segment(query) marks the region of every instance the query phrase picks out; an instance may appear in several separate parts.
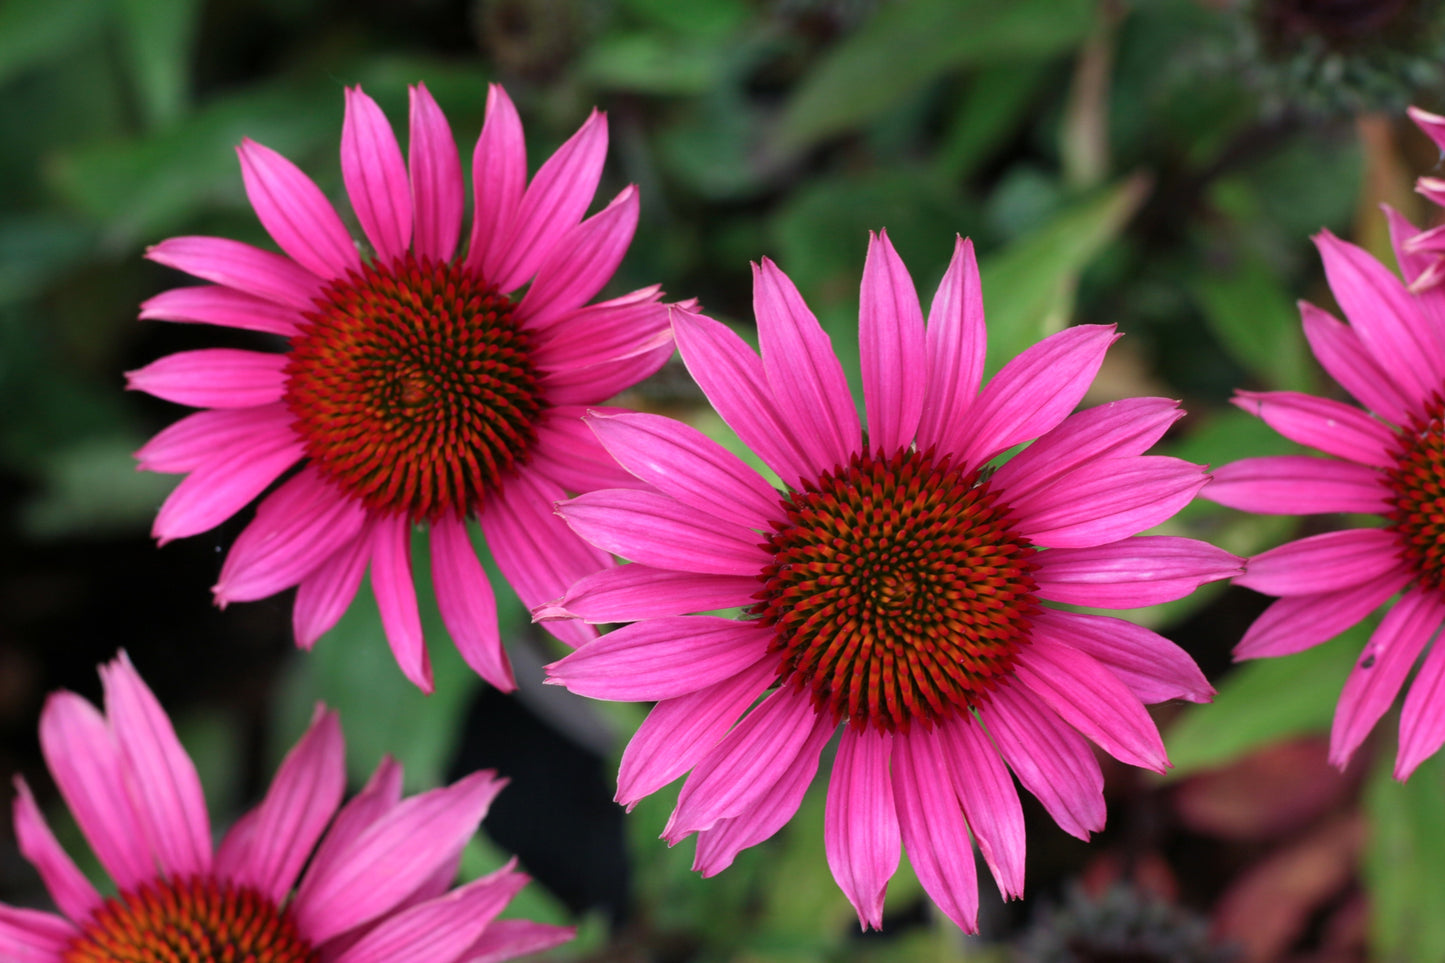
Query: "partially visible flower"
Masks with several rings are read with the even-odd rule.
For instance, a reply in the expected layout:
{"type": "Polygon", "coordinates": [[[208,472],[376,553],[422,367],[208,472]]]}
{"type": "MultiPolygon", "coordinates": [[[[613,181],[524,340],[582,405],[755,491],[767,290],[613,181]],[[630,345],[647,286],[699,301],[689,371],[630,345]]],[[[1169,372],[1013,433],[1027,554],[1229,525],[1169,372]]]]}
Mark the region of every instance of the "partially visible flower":
{"type": "MultiPolygon", "coordinates": [[[[1432,286],[1415,294],[1366,251],[1325,231],[1315,238],[1332,292],[1350,323],[1346,325],[1315,305],[1301,302],[1304,333],[1324,370],[1368,409],[1294,392],[1239,392],[1235,403],[1290,439],[1328,456],[1288,455],[1245,459],[1219,468],[1204,497],[1238,509],[1263,514],[1297,515],[1340,513],[1384,516],[1385,525],[1327,532],[1290,542],[1249,559],[1237,583],[1278,598],[1252,625],[1234,651],[1238,659],[1288,655],[1322,643],[1359,622],[1401,592],[1363,650],[1340,695],[1331,732],[1330,760],[1341,769],[1394,700],[1423,652],[1424,659],[1403,704],[1395,777],[1404,780],[1445,742],[1445,646],[1430,644],[1445,623],[1445,334],[1445,289],[1432,286]]],[[[1417,230],[1395,211],[1387,209],[1396,255],[1407,283],[1418,280],[1432,258],[1407,244],[1417,230]]]]}
{"type": "MultiPolygon", "coordinates": [[[[1415,275],[1410,282],[1410,290],[1418,292],[1440,285],[1445,279],[1445,224],[1426,231],[1408,231],[1397,239],[1397,243],[1409,254],[1422,256],[1414,260],[1415,275]]],[[[1445,159],[1445,117],[1412,107],[1407,112],[1424,133],[1428,135],[1440,149],[1445,159]]],[[[1417,191],[1439,206],[1445,206],[1445,180],[1437,177],[1422,177],[1417,180],[1417,191]]],[[[1395,227],[1404,228],[1411,227],[1397,217],[1395,227]]]]}
{"type": "MultiPolygon", "coordinates": [[[[410,530],[419,523],[430,528],[432,575],[442,618],[468,665],[500,689],[515,687],[498,634],[493,592],[468,536],[468,519],[476,518],[500,570],[528,606],[547,601],[577,579],[610,564],[608,557],[575,537],[550,509],[566,493],[629,482],[581,423],[581,414],[658,369],[673,350],[665,311],[655,287],[587,306],[612,275],[630,243],[638,216],[636,189],[628,186],[602,212],[582,221],[600,178],[607,142],[605,119],[596,112],[540,169],[529,185],[521,123],[506,93],[494,84],[472,164],[474,214],[465,253],[458,252],[466,193],[456,146],[445,118],[423,85],[411,89],[409,165],[378,106],[358,89],[347,91],[340,163],[348,194],[371,250],[364,256],[317,185],[286,159],[249,139],[238,148],[246,190],[257,215],[285,256],[219,238],[179,236],[154,246],[147,257],[214,283],[168,291],[144,303],[141,318],[216,324],[271,333],[289,339],[284,353],[213,349],[176,353],[129,374],[130,388],[208,410],[188,416],[153,438],[138,454],[141,469],[188,474],[161,508],[153,532],[161,542],[206,531],[239,511],[299,463],[300,469],[268,496],[230,551],[213,592],[219,604],[255,600],[298,585],[293,624],[298,645],[309,648],[345,612],[368,568],[388,640],[405,675],[426,691],[432,684],[411,571],[410,530]]],[[[558,625],[552,631],[574,646],[596,635],[583,625],[558,625]]]]}
{"type": "Polygon", "coordinates": [[[118,892],[104,898],[55,840],[24,780],[18,778],[13,824],[22,854],[37,868],[60,914],[0,905],[0,958],[10,963],[218,963],[250,960],[278,963],[464,963],[499,960],[557,945],[571,937],[572,930],[523,920],[494,921],[527,879],[510,864],[485,877],[452,889],[463,848],[506,780],[481,770],[447,787],[402,800],[402,767],[384,760],[361,793],[338,810],[345,786],[344,746],[336,714],[319,707],[308,731],[283,762],[265,798],[213,847],[210,823],[197,773],[160,705],[124,654],[100,669],[105,695],[105,714],[72,692],[56,692],[47,702],[40,721],[41,748],[61,795],[118,892]]]}
{"type": "Polygon", "coordinates": [[[617,799],[628,806],[691,770],[663,836],[671,843],[698,834],[695,868],[710,876],[788,823],[817,771],[823,748],[843,725],[828,789],[825,836],[828,865],[866,927],[881,927],[886,887],[904,847],[926,891],[957,926],[976,929],[977,895],[972,836],[1006,897],[1023,892],[1024,818],[1009,768],[1066,831],[1083,839],[1104,825],[1103,779],[1090,740],[1122,761],[1161,772],[1169,763],[1144,703],[1176,698],[1205,702],[1213,692],[1190,657],[1162,636],[1124,620],[1049,607],[1047,601],[1126,609],[1175,599],[1240,569],[1233,555],[1187,538],[1135,534],[1170,518],[1207,482],[1198,465],[1144,454],[1181,414],[1163,398],[1120,401],[1073,415],[1115,335],[1112,326],[1080,326],[1054,335],[1012,360],[981,390],[987,336],[972,244],[960,240],[925,324],[911,278],[885,235],[872,240],[862,281],[860,324],[866,434],[832,345],[790,281],[770,260],[754,271],[761,358],[723,325],[684,308],[672,312],[682,359],[725,421],[783,480],[783,492],[691,427],[651,414],[597,415],[588,419],[605,446],[647,489],[596,491],[563,503],[560,512],[582,537],[633,562],[583,579],[541,616],[631,623],[550,666],[552,680],[591,698],[658,702],[623,755],[617,799]],[[742,619],[690,614],[729,607],[745,609],[742,619]],[[993,471],[997,456],[1030,440],[1030,446],[993,471]]]}

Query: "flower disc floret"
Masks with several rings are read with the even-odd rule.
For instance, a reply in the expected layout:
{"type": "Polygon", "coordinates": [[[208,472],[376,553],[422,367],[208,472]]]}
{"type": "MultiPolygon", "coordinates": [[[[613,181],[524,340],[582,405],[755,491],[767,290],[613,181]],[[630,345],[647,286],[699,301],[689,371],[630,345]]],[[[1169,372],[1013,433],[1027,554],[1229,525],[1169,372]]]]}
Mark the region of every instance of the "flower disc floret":
{"type": "Polygon", "coordinates": [[[259,963],[315,963],[320,955],[301,937],[291,917],[254,889],[200,877],[183,880],[157,880],[106,901],[64,954],[64,963],[259,963]]]}
{"type": "Polygon", "coordinates": [[[916,719],[928,724],[974,709],[1010,671],[1036,608],[1031,544],[1010,529],[1008,509],[977,472],[953,468],[948,458],[908,449],[883,459],[864,452],[783,499],[786,517],[766,539],[774,560],[760,575],[765,587],[752,611],[777,630],[769,649],[782,655],[781,680],[809,691],[819,709],[862,730],[906,731],[916,719]]]}
{"type": "Polygon", "coordinates": [[[1385,472],[1392,490],[1389,528],[1399,536],[1403,556],[1413,569],[1420,584],[1437,592],[1445,592],[1445,400],[1437,396],[1409,428],[1401,433],[1399,448],[1392,454],[1396,465],[1385,472]]]}

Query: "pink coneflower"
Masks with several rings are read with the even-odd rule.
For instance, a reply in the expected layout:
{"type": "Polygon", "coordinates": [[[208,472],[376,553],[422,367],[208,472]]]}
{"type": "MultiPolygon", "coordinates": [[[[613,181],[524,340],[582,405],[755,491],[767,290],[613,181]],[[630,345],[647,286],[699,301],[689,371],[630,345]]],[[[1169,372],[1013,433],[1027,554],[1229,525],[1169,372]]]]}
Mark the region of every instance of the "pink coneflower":
{"type": "Polygon", "coordinates": [[[1135,535],[1178,512],[1207,481],[1202,468],[1174,459],[1143,454],[1181,414],[1172,401],[1136,398],[1072,415],[1115,335],[1111,326],[1080,326],[1054,335],[1014,359],[980,391],[987,336],[973,247],[960,239],[925,326],[912,281],[885,234],[871,242],[862,282],[860,328],[867,435],[830,342],[788,278],[767,259],[754,273],[761,359],[725,326],[687,309],[673,311],[674,331],[685,362],[721,416],[785,483],[783,492],[686,424],[647,414],[597,415],[588,419],[605,446],[648,489],[596,491],[563,503],[560,510],[579,535],[633,562],[586,578],[538,616],[635,623],[594,641],[550,667],[554,681],[596,699],[658,702],[623,755],[617,799],[628,806],[691,769],[663,837],[671,843],[698,834],[695,868],[710,876],[788,822],[817,771],[823,748],[843,725],[828,789],[825,831],[828,865],[865,926],[881,927],[885,889],[904,847],[925,889],[955,924],[975,930],[978,900],[971,835],[1006,897],[1022,892],[1025,843],[1022,811],[1009,767],[1068,833],[1084,838],[1105,824],[1101,771],[1087,740],[1126,762],[1159,771],[1168,765],[1159,734],[1142,703],[1175,698],[1205,701],[1212,691],[1190,657],[1164,637],[1123,620],[1047,607],[1048,601],[1127,609],[1162,602],[1239,571],[1237,558],[1189,538],[1135,535]],[[993,471],[992,459],[1030,439],[1033,444],[993,471]],[[688,614],[741,607],[741,619],[688,614]]]}
{"type": "MultiPolygon", "coordinates": [[[[1397,226],[1408,230],[1408,236],[1401,235],[1396,238],[1397,249],[1412,256],[1413,276],[1410,280],[1410,290],[1418,292],[1441,285],[1445,280],[1445,225],[1421,232],[1413,231],[1407,223],[1399,219],[1397,226]]],[[[1445,152],[1445,117],[1412,107],[1407,111],[1417,125],[1445,152]]],[[[1445,180],[1437,177],[1422,177],[1417,180],[1417,191],[1438,205],[1445,206],[1445,180]]]]}
{"type": "Polygon", "coordinates": [[[554,946],[572,937],[572,930],[524,920],[493,921],[527,879],[510,864],[487,876],[451,890],[462,852],[504,781],[488,770],[403,801],[401,766],[384,760],[361,793],[338,811],[345,784],[344,746],[336,714],[319,708],[307,733],[285,758],[264,800],[236,823],[215,848],[198,774],[157,701],[123,653],[100,671],[105,693],[105,714],[72,692],[53,693],[41,714],[40,739],[47,764],[76,822],[116,887],[115,895],[103,898],[56,841],[24,780],[16,778],[15,831],[22,854],[36,867],[61,914],[0,905],[0,959],[13,963],[212,963],[248,960],[287,963],[484,963],[554,946]]]}
{"type": "MultiPolygon", "coordinates": [[[[249,140],[238,148],[246,190],[259,219],[286,256],[220,238],[174,237],[150,249],[148,258],[215,283],[167,291],[142,305],[142,318],[217,324],[281,335],[289,344],[283,353],[214,349],[175,353],[128,375],[131,388],[203,409],[160,433],[138,453],[141,469],[189,474],[162,506],[153,530],[160,542],[204,532],[235,514],[290,470],[302,466],[265,499],[230,551],[213,592],[219,604],[255,600],[298,585],[293,624],[298,645],[309,648],[349,606],[368,567],[387,636],[404,675],[427,691],[432,683],[411,573],[410,532],[417,523],[429,526],[433,579],[442,618],[468,664],[498,688],[515,686],[498,634],[493,593],[469,539],[467,521],[475,517],[500,570],[529,607],[555,597],[576,579],[610,564],[606,555],[579,540],[551,511],[563,494],[629,482],[579,420],[584,412],[658,369],[673,349],[657,287],[588,305],[615,270],[630,242],[638,216],[636,190],[628,186],[602,212],[582,221],[600,177],[607,141],[605,118],[595,112],[527,183],[521,123],[505,92],[494,84],[473,160],[474,217],[464,255],[457,253],[465,204],[463,178],[452,131],[424,86],[412,87],[409,167],[380,108],[359,89],[348,90],[340,162],[348,194],[371,250],[362,253],[318,187],[287,159],[249,140]]],[[[573,646],[596,635],[584,624],[558,624],[552,631],[573,646]]]]}
{"type": "MultiPolygon", "coordinates": [[[[1403,704],[1395,776],[1404,780],[1445,742],[1445,646],[1428,644],[1445,623],[1445,395],[1445,287],[1427,286],[1416,295],[1367,252],[1325,231],[1316,238],[1331,289],[1349,321],[1348,326],[1312,304],[1301,303],[1304,333],[1323,369],[1371,412],[1338,401],[1292,392],[1240,392],[1235,404],[1258,416],[1285,437],[1331,456],[1289,455],[1245,459],[1219,468],[1205,496],[1225,505],[1261,514],[1353,513],[1385,516],[1385,526],[1333,531],[1296,540],[1251,558],[1237,583],[1279,598],[1253,624],[1235,650],[1236,659],[1285,655],[1320,644],[1356,624],[1403,590],[1364,648],[1343,689],[1332,725],[1330,759],[1341,769],[1394,700],[1423,651],[1430,647],[1403,704]]],[[[1397,257],[1407,282],[1419,281],[1434,255],[1407,245],[1416,230],[1397,212],[1388,210],[1397,257]]]]}

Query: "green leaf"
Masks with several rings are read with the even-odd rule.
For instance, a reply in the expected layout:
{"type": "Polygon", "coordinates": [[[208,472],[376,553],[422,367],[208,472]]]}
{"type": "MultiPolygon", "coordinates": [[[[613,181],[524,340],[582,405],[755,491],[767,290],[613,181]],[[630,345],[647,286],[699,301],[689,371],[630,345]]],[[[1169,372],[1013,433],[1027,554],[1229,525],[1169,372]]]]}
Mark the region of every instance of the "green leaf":
{"type": "Polygon", "coordinates": [[[1171,779],[1205,769],[1220,767],[1270,742],[1303,734],[1329,730],[1341,689],[1372,628],[1373,620],[1366,620],[1335,639],[1293,655],[1247,662],[1236,667],[1223,679],[1213,703],[1186,707],[1166,733],[1165,741],[1173,766],[1171,779]]]}
{"type": "Polygon", "coordinates": [[[1296,308],[1280,281],[1279,273],[1259,257],[1245,254],[1232,270],[1203,270],[1193,278],[1189,286],[1217,338],[1236,360],[1266,384],[1280,389],[1305,390],[1310,389],[1312,366],[1296,308]]]}
{"type": "Polygon", "coordinates": [[[176,120],[184,110],[188,97],[188,82],[200,6],[197,0],[121,0],[119,5],[125,50],[145,118],[150,127],[162,127],[176,120]]]}
{"type": "Polygon", "coordinates": [[[1381,753],[1365,789],[1365,808],[1369,821],[1369,833],[1363,858],[1363,878],[1369,898],[1371,959],[1387,963],[1445,959],[1445,872],[1445,809],[1440,804],[1445,795],[1445,755],[1438,753],[1421,765],[1404,785],[1395,781],[1391,775],[1393,752],[1381,753]]]}
{"type": "Polygon", "coordinates": [[[52,449],[44,454],[41,494],[21,505],[20,523],[23,530],[32,537],[40,539],[85,533],[89,537],[108,532],[130,533],[146,529],[162,501],[176,485],[176,477],[137,470],[134,453],[141,443],[128,436],[89,439],[69,447],[52,449]]]}
{"type": "Polygon", "coordinates": [[[962,180],[967,178],[997,150],[1012,133],[1029,120],[1028,104],[1053,74],[1047,63],[1035,61],[1003,63],[983,69],[970,79],[953,113],[953,119],[935,156],[934,165],[940,176],[962,180]]]}
{"type": "Polygon", "coordinates": [[[63,272],[83,262],[93,252],[95,231],[73,219],[50,214],[8,216],[0,220],[0,305],[10,304],[37,294],[63,272]]]}
{"type": "Polygon", "coordinates": [[[1044,337],[1064,328],[1071,313],[1075,288],[1081,271],[1119,232],[1143,199],[1148,187],[1147,180],[1138,175],[1067,208],[1043,227],[1003,250],[980,261],[980,269],[989,336],[989,371],[997,371],[1004,363],[1044,337]]]}
{"type": "Polygon", "coordinates": [[[1051,55],[1078,43],[1092,27],[1094,4],[1088,0],[1018,0],[1002,5],[982,0],[911,0],[883,4],[863,26],[837,44],[799,85],[780,117],[777,149],[785,154],[801,151],[820,140],[873,120],[948,72],[965,66],[1008,63],[1051,55]]]}
{"type": "Polygon", "coordinates": [[[26,68],[62,54],[87,39],[105,25],[108,6],[100,0],[6,0],[0,7],[0,86],[26,68]]]}
{"type": "Polygon", "coordinates": [[[717,84],[726,62],[726,52],[715,44],[681,43],[675,38],[658,33],[630,33],[604,38],[593,44],[580,65],[579,72],[582,79],[600,88],[658,95],[691,95],[704,93],[717,84]]]}

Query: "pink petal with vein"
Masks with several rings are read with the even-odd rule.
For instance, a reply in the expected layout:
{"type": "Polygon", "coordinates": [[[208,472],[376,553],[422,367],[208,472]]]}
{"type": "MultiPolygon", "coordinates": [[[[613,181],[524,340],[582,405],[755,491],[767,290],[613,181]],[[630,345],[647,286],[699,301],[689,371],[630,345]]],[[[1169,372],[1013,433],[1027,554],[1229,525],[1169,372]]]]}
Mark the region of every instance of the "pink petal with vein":
{"type": "Polygon", "coordinates": [[[283,403],[256,408],[207,410],[188,415],[164,429],[136,452],[139,470],[167,473],[184,473],[194,471],[207,463],[236,451],[281,440],[290,441],[290,427],[293,417],[283,403]]]}
{"type": "Polygon", "coordinates": [[[163,544],[175,538],[185,537],[207,531],[236,514],[269,487],[282,474],[304,456],[304,444],[286,428],[259,436],[247,444],[239,443],[200,465],[172,491],[159,510],[151,532],[163,544]]]}
{"type": "Polygon", "coordinates": [[[1250,558],[1246,572],[1235,580],[1237,584],[1265,594],[1280,596],[1296,596],[1339,591],[1377,580],[1397,570],[1401,565],[1399,535],[1384,529],[1353,529],[1324,533],[1290,542],[1250,558]]]}
{"type": "Polygon", "coordinates": [[[341,171],[351,204],[368,239],[382,261],[393,261],[403,256],[410,245],[412,234],[412,205],[408,187],[406,169],[398,142],[391,126],[378,105],[358,87],[345,90],[346,105],[341,144],[341,171]]]}
{"type": "Polygon", "coordinates": [[[492,278],[498,277],[501,259],[507,251],[507,243],[512,233],[526,183],[527,165],[522,127],[517,111],[503,88],[496,83],[488,87],[486,118],[473,154],[472,171],[474,214],[465,266],[468,271],[492,278]]]}
{"type": "MultiPolygon", "coordinates": [[[[870,730],[861,733],[849,726],[844,730],[832,770],[825,809],[824,836],[827,861],[834,878],[857,911],[862,928],[880,930],[887,885],[898,866],[900,855],[900,828],[892,781],[889,776],[890,753],[895,737],[870,730]]],[[[920,872],[920,880],[926,879],[926,873],[920,872]]]]}
{"type": "Polygon", "coordinates": [[[1100,546],[1052,549],[1040,557],[1040,566],[1035,575],[1040,599],[1105,608],[1131,608],[1159,604],[1186,596],[1204,583],[1234,576],[1242,570],[1242,559],[1199,540],[1170,536],[1135,536],[1100,546]]]}
{"type": "Polygon", "coordinates": [[[301,311],[311,310],[323,286],[323,280],[286,257],[229,239],[198,236],[183,236],[167,239],[147,249],[146,258],[197,277],[301,311]]]}
{"type": "Polygon", "coordinates": [[[15,836],[21,855],[35,867],[57,907],[71,920],[83,924],[101,904],[101,896],[56,840],[25,781],[16,775],[13,780],[17,794],[13,806],[15,836]]]}
{"type": "Polygon", "coordinates": [[[1359,622],[1405,586],[1413,577],[1413,572],[1402,559],[1392,573],[1371,582],[1348,589],[1279,599],[1270,605],[1252,624],[1234,651],[1234,659],[1239,660],[1293,654],[1328,640],[1359,622]]]}
{"type": "Polygon", "coordinates": [[[444,895],[409,908],[388,917],[354,944],[336,956],[332,963],[433,963],[458,959],[482,934],[495,917],[528,881],[528,877],[516,872],[495,879],[483,878],[458,888],[444,895]]]}
{"type": "Polygon", "coordinates": [[[296,309],[252,294],[219,285],[198,285],[168,290],[152,297],[141,304],[139,318],[147,320],[211,324],[291,337],[297,333],[300,314],[296,309]]]}
{"type": "Polygon", "coordinates": [[[1388,510],[1389,491],[1383,476],[1375,470],[1353,463],[1304,455],[1283,455],[1242,459],[1215,469],[1211,483],[1203,490],[1202,497],[1233,508],[1260,514],[1297,515],[1338,512],[1380,514],[1388,510]]]}
{"type": "Polygon", "coordinates": [[[1445,617],[1445,602],[1432,593],[1416,588],[1405,593],[1386,615],[1364,648],[1345,685],[1338,704],[1331,731],[1330,762],[1343,770],[1356,749],[1393,701],[1426,644],[1437,634],[1445,617]]]}
{"type": "Polygon", "coordinates": [[[1402,708],[1399,737],[1399,751],[1394,771],[1395,778],[1404,782],[1421,763],[1438,751],[1445,742],[1445,647],[1436,642],[1430,649],[1409,689],[1402,708]]]}
{"type": "Polygon", "coordinates": [[[977,933],[978,887],[973,849],[969,842],[969,828],[951,779],[938,778],[953,768],[941,744],[941,730],[928,731],[916,726],[907,733],[898,733],[892,741],[892,785],[897,807],[897,823],[903,847],[924,889],[944,914],[966,933],[977,933]]]}
{"type": "Polygon", "coordinates": [[[1068,645],[1092,657],[1127,686],[1139,702],[1150,704],[1177,698],[1198,703],[1211,701],[1214,691],[1193,659],[1175,643],[1144,627],[1118,618],[1046,608],[1036,614],[1032,631],[1035,637],[1046,637],[1068,645]]]}
{"type": "Polygon", "coordinates": [[[293,632],[297,646],[308,651],[321,636],[334,627],[354,599],[371,558],[371,530],[368,524],[299,582],[293,610],[293,632]]]}
{"type": "Polygon", "coordinates": [[[495,920],[459,959],[458,963],[498,963],[518,957],[546,951],[574,938],[577,931],[572,927],[557,926],[520,919],[495,920]]]}
{"type": "Polygon", "coordinates": [[[450,261],[457,249],[465,203],[465,190],[457,146],[448,121],[423,83],[409,88],[409,167],[411,202],[415,222],[413,247],[417,257],[439,261],[450,261]]]}
{"type": "Polygon", "coordinates": [[[958,451],[967,424],[966,417],[978,394],[985,363],[987,338],[981,289],[972,240],[956,237],[954,254],[930,306],[925,343],[927,357],[925,395],[917,432],[919,449],[935,446],[943,451],[958,451]]]}
{"type": "Polygon", "coordinates": [[[438,605],[444,624],[467,664],[494,687],[509,692],[516,689],[514,677],[500,638],[495,599],[492,587],[473,546],[464,521],[453,516],[445,516],[431,525],[432,574],[438,605]]]}
{"type": "Polygon", "coordinates": [[[713,576],[655,568],[634,563],[603,570],[580,580],[571,587],[563,597],[534,611],[537,620],[565,617],[577,618],[593,623],[638,621],[644,619],[688,614],[751,605],[760,584],[754,576],[713,576]]]}
{"type": "Polygon", "coordinates": [[[279,154],[249,139],[244,139],[237,150],[247,195],[258,217],[272,238],[296,263],[321,278],[335,278],[360,269],[360,259],[353,241],[333,207],[313,181],[291,162],[279,154]]]}
{"type": "Polygon", "coordinates": [[[1236,406],[1259,417],[1285,437],[1323,452],[1363,465],[1379,468],[1389,468],[1395,466],[1391,451],[1398,443],[1396,434],[1391,428],[1358,409],[1340,402],[1293,392],[1258,392],[1238,391],[1234,402],[1236,406]]]}
{"type": "Polygon", "coordinates": [[[1011,496],[1017,530],[1037,544],[1057,548],[1085,548],[1128,537],[1167,520],[1184,507],[1209,480],[1200,467],[1178,459],[1160,456],[1128,456],[1096,459],[1024,497],[1011,496]]]}
{"type": "Polygon", "coordinates": [[[645,484],[624,468],[606,450],[582,418],[598,409],[569,405],[546,408],[536,420],[537,439],[530,453],[529,469],[568,492],[580,492],[611,488],[646,488],[645,484]]]}
{"type": "Polygon", "coordinates": [[[660,287],[652,286],[639,289],[617,298],[584,306],[568,313],[543,329],[529,329],[533,342],[533,361],[544,374],[571,369],[587,368],[652,352],[673,342],[667,304],[662,303],[660,287]]]}
{"type": "Polygon", "coordinates": [[[1441,150],[1445,152],[1445,118],[1417,107],[1412,106],[1407,108],[1407,112],[1410,117],[1423,132],[1432,139],[1441,150]]]}
{"type": "Polygon", "coordinates": [[[552,249],[537,268],[536,276],[516,309],[528,328],[543,329],[561,321],[595,295],[611,278],[630,245],[636,227],[639,211],[637,189],[630,185],[619,193],[604,210],[571,228],[557,239],[552,249]]]}
{"type": "MultiPolygon", "coordinates": [[[[913,281],[884,230],[871,236],[860,289],[859,344],[865,402],[872,448],[887,455],[910,445],[918,428],[928,387],[927,379],[918,375],[929,370],[922,313],[913,281]]],[[[858,450],[856,443],[848,451],[858,450]]]]}
{"type": "Polygon", "coordinates": [[[664,495],[643,491],[611,490],[587,493],[567,501],[560,506],[561,515],[579,536],[604,550],[645,565],[704,574],[731,575],[758,575],[771,559],[761,546],[761,536],[734,522],[702,514],[664,495]]]}
{"type": "Polygon", "coordinates": [[[1304,332],[1314,354],[1327,373],[1368,409],[1390,422],[1399,425],[1407,424],[1416,404],[1395,378],[1387,374],[1366,348],[1357,332],[1322,310],[1306,302],[1300,302],[1304,332]]]}
{"type": "Polygon", "coordinates": [[[614,701],[654,701],[675,698],[718,683],[746,670],[766,654],[768,645],[754,627],[730,618],[684,616],[654,619],[625,626],[599,638],[547,667],[550,683],[563,685],[573,692],[590,698],[614,701]]]}
{"type": "Polygon", "coordinates": [[[425,693],[431,693],[434,687],[431,668],[423,634],[411,564],[411,524],[405,514],[373,519],[371,527],[371,554],[370,577],[386,638],[405,677],[425,693]]]}
{"type": "Polygon", "coordinates": [[[220,348],[179,352],[162,358],[142,368],[127,372],[127,387],[176,403],[203,408],[240,408],[267,405],[281,400],[286,382],[285,369],[288,362],[286,355],[220,348]]]}
{"type": "Polygon", "coordinates": [[[964,717],[946,721],[937,727],[937,740],[944,757],[944,767],[950,775],[954,791],[961,802],[971,830],[1004,898],[1023,895],[1026,846],[1023,810],[1016,788],[1006,766],[981,725],[975,719],[964,717]]]}
{"type": "Polygon", "coordinates": [[[1415,241],[1423,233],[1403,215],[1388,204],[1382,204],[1389,226],[1391,240],[1397,263],[1407,285],[1413,284],[1429,267],[1437,259],[1428,252],[1421,252],[1415,249],[1415,241]]]}
{"type": "Polygon", "coordinates": [[[50,913],[13,907],[0,902],[0,957],[10,963],[51,963],[63,959],[70,944],[78,934],[78,930],[68,922],[50,913]]]}
{"type": "Polygon", "coordinates": [[[541,386],[546,397],[556,406],[581,405],[596,405],[610,399],[660,370],[673,355],[673,345],[668,337],[659,336],[654,339],[655,345],[647,350],[614,360],[601,360],[598,364],[552,371],[543,377],[541,386]]]}

